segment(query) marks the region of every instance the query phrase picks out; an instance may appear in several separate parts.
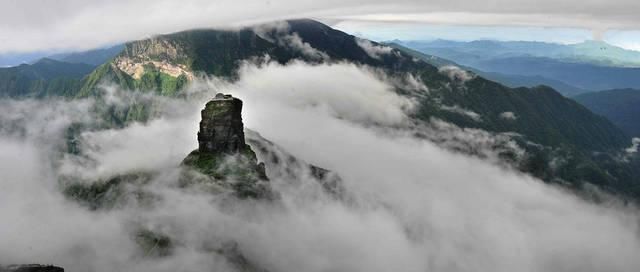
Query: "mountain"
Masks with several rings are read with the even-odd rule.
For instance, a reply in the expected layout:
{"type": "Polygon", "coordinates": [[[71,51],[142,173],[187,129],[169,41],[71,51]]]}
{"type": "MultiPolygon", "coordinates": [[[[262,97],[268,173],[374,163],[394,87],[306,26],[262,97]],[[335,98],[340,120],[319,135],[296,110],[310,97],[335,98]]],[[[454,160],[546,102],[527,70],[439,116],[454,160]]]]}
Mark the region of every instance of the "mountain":
{"type": "Polygon", "coordinates": [[[111,47],[105,48],[96,49],[80,52],[75,52],[52,55],[48,57],[48,58],[70,63],[82,63],[91,65],[96,66],[100,65],[106,62],[121,52],[124,48],[124,44],[120,44],[111,47]]]}
{"type": "Polygon", "coordinates": [[[18,66],[6,68],[0,68],[0,97],[32,97],[57,96],[64,96],[70,94],[81,86],[81,79],[93,70],[95,67],[87,64],[78,64],[62,62],[46,58],[44,58],[33,64],[23,64],[18,66]]]}
{"type": "Polygon", "coordinates": [[[543,85],[550,85],[567,95],[573,95],[583,92],[606,89],[625,88],[635,88],[640,87],[638,76],[640,72],[640,52],[620,48],[601,42],[591,41],[570,45],[566,45],[536,42],[517,42],[483,41],[461,42],[438,40],[434,41],[395,41],[402,45],[426,54],[441,57],[484,72],[489,77],[497,72],[495,79],[509,85],[519,84],[524,86],[543,85]]]}
{"type": "Polygon", "coordinates": [[[626,133],[635,137],[640,137],[640,90],[628,89],[621,89],[619,90],[612,90],[596,92],[584,94],[574,97],[575,100],[596,113],[606,117],[619,127],[623,129],[626,133]]]}
{"type": "MultiPolygon", "coordinates": [[[[609,121],[547,87],[523,88],[513,89],[451,65],[437,67],[416,57],[410,52],[352,36],[312,20],[292,20],[229,31],[205,29],[180,32],[127,43],[120,53],[80,80],[80,85],[71,85],[60,92],[50,92],[46,94],[78,98],[94,97],[99,101],[103,94],[99,83],[115,83],[124,88],[174,97],[183,96],[182,89],[201,76],[218,76],[233,81],[238,79],[238,70],[244,61],[262,62],[269,61],[286,64],[296,60],[312,64],[349,62],[385,73],[385,78],[396,79],[393,84],[396,92],[417,102],[417,108],[411,114],[411,124],[399,129],[414,130],[420,135],[455,151],[482,157],[484,153],[473,145],[476,136],[469,138],[446,134],[457,127],[463,133],[486,133],[500,139],[492,147],[506,163],[546,181],[561,183],[580,190],[584,184],[594,184],[606,191],[640,198],[640,190],[634,165],[616,160],[621,152],[631,144],[631,138],[609,121]],[[524,155],[511,147],[515,142],[525,151],[524,155]],[[428,91],[416,86],[422,84],[428,91]],[[450,125],[444,127],[441,120],[450,125]]],[[[154,105],[136,102],[127,109],[118,109],[99,103],[95,112],[101,113],[108,125],[121,128],[132,121],[144,122],[150,118],[154,105]]]]}
{"type": "Polygon", "coordinates": [[[16,66],[23,64],[28,64],[38,60],[51,54],[46,52],[30,52],[28,53],[10,53],[0,54],[0,68],[4,68],[16,66]]]}
{"type": "Polygon", "coordinates": [[[394,41],[408,47],[423,51],[433,48],[444,50],[448,49],[451,54],[468,54],[468,56],[474,56],[478,59],[489,59],[522,56],[549,58],[559,60],[566,62],[574,62],[598,65],[602,66],[623,67],[640,67],[640,52],[626,49],[615,46],[602,41],[596,41],[590,40],[574,44],[563,44],[528,41],[508,41],[480,40],[465,42],[442,40],[435,40],[433,41],[394,41]]]}
{"type": "MultiPolygon", "coordinates": [[[[179,96],[181,88],[202,75],[212,75],[235,80],[242,61],[267,59],[283,64],[296,60],[314,64],[348,62],[379,69],[391,77],[402,78],[412,74],[430,90],[427,94],[396,85],[397,92],[411,97],[420,103],[412,117],[416,124],[429,124],[435,118],[465,129],[475,129],[497,134],[519,135],[512,139],[526,149],[527,155],[513,164],[518,168],[548,181],[566,183],[579,188],[585,183],[596,184],[605,190],[640,197],[640,188],[633,187],[635,180],[626,178],[634,171],[632,166],[613,162],[615,157],[631,143],[631,138],[606,119],[592,113],[584,107],[547,87],[513,89],[456,68],[442,69],[414,57],[411,53],[366,40],[360,39],[311,20],[292,20],[285,23],[262,25],[234,31],[209,30],[205,29],[181,32],[128,43],[123,51],[112,60],[102,65],[84,79],[83,85],[74,96],[79,97],[100,96],[98,84],[109,80],[127,88],[153,92],[169,96],[179,96]],[[564,161],[559,166],[556,161],[564,161]]],[[[108,116],[118,125],[137,119],[136,115],[126,114],[108,116]]],[[[517,154],[506,152],[502,158],[511,162],[517,154]]],[[[138,113],[150,110],[144,105],[135,107],[138,113]]],[[[472,149],[463,152],[475,154],[472,149]]]]}
{"type": "Polygon", "coordinates": [[[542,85],[548,86],[553,88],[564,95],[569,96],[587,92],[588,90],[569,85],[561,81],[547,78],[538,75],[534,76],[508,74],[493,72],[487,72],[458,64],[450,60],[435,56],[425,54],[401,45],[397,43],[385,43],[389,46],[398,49],[439,68],[446,66],[453,65],[472,72],[490,80],[492,80],[513,88],[522,87],[536,87],[542,85]]]}
{"type": "Polygon", "coordinates": [[[205,176],[199,179],[192,174],[185,173],[191,177],[182,179],[191,183],[195,182],[214,183],[222,191],[226,190],[240,198],[269,198],[271,194],[269,187],[264,163],[258,164],[256,154],[245,141],[244,130],[241,113],[242,109],[242,101],[229,95],[218,93],[215,98],[208,102],[201,113],[200,131],[198,133],[199,148],[190,153],[184,160],[182,165],[205,176]],[[227,163],[231,161],[236,163],[227,163]]]}
{"type": "Polygon", "coordinates": [[[535,57],[509,57],[482,61],[471,64],[466,64],[484,71],[508,74],[530,76],[538,76],[558,80],[579,88],[590,90],[597,90],[621,88],[640,88],[640,68],[631,68],[600,66],[591,64],[575,63],[561,61],[549,58],[535,57]]]}

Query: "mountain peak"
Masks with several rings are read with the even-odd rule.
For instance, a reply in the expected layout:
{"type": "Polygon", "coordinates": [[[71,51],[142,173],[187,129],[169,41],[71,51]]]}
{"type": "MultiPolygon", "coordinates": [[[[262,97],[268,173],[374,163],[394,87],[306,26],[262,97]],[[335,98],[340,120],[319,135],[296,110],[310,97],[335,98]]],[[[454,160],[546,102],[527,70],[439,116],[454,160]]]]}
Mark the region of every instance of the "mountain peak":
{"type": "Polygon", "coordinates": [[[200,123],[200,130],[197,135],[199,144],[199,148],[188,155],[184,160],[182,164],[190,169],[200,173],[200,177],[194,175],[188,171],[184,172],[184,180],[194,183],[193,181],[218,187],[220,192],[230,191],[234,195],[241,198],[269,198],[273,197],[267,183],[267,179],[264,163],[258,163],[256,155],[250,146],[246,144],[241,114],[242,108],[242,101],[229,95],[218,93],[213,99],[209,101],[201,112],[202,119],[200,123]]]}
{"type": "Polygon", "coordinates": [[[242,107],[242,101],[229,95],[218,93],[211,101],[206,104],[205,108],[201,113],[202,119],[200,123],[200,130],[198,133],[199,151],[204,152],[215,153],[219,152],[231,154],[237,153],[246,147],[245,139],[243,129],[244,129],[241,115],[242,107]]]}

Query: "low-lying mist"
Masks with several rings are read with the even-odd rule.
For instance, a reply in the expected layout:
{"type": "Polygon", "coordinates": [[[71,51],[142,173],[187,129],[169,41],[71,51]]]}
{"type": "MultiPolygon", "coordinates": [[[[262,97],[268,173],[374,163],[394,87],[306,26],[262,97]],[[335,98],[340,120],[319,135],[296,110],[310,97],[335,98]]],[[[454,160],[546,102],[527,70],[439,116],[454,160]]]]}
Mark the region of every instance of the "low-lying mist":
{"type": "MultiPolygon", "coordinates": [[[[79,139],[82,152],[78,155],[64,154],[65,130],[73,123],[89,124],[100,122],[90,111],[93,100],[75,101],[0,100],[0,263],[53,263],[71,271],[237,271],[237,266],[215,250],[232,243],[251,265],[268,271],[636,271],[640,264],[639,223],[636,209],[587,203],[567,191],[478,158],[453,153],[426,140],[392,128],[405,126],[415,102],[393,92],[393,84],[368,69],[349,64],[310,65],[295,63],[285,64],[244,65],[237,83],[208,78],[193,83],[186,98],[165,98],[104,86],[109,103],[127,103],[133,99],[148,99],[160,106],[155,119],[117,129],[96,129],[83,132],[79,139]],[[300,167],[292,164],[267,165],[267,173],[280,198],[274,201],[236,200],[197,190],[188,190],[177,186],[180,161],[197,146],[196,135],[202,107],[217,92],[229,93],[244,100],[243,117],[246,128],[254,131],[301,160],[333,171],[341,177],[347,198],[334,197],[302,174],[297,181],[283,175],[283,169],[300,167]],[[152,172],[152,180],[142,187],[156,197],[148,206],[133,202],[111,209],[93,211],[62,195],[59,177],[70,174],[91,181],[132,172],[152,172]],[[165,257],[149,257],[134,243],[133,234],[140,227],[163,233],[172,239],[173,251],[165,257]]],[[[246,133],[249,138],[259,141],[257,133],[246,133]]],[[[257,150],[259,160],[266,155],[257,150]]]]}

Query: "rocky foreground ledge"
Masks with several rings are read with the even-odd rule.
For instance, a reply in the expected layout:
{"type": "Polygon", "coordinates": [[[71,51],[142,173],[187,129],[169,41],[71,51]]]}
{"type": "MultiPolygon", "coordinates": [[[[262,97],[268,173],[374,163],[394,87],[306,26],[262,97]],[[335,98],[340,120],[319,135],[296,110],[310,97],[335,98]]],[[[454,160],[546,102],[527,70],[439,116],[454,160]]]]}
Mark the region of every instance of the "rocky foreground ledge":
{"type": "Polygon", "coordinates": [[[0,272],[64,272],[64,269],[60,267],[50,265],[28,264],[26,265],[12,265],[4,266],[0,265],[0,272]]]}

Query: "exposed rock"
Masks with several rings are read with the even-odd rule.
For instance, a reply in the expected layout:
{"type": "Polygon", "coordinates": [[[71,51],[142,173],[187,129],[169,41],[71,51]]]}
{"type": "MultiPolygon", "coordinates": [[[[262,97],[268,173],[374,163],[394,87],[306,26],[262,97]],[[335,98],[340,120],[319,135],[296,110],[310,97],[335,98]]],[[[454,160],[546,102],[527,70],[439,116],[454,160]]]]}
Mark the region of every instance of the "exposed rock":
{"type": "Polygon", "coordinates": [[[16,265],[0,266],[0,272],[64,272],[63,268],[50,265],[28,264],[24,265],[16,265]]]}
{"type": "Polygon", "coordinates": [[[208,102],[201,114],[202,118],[198,135],[199,148],[188,155],[182,163],[188,169],[194,170],[203,175],[199,176],[188,171],[184,173],[181,181],[182,185],[201,184],[210,185],[211,190],[215,192],[222,192],[230,190],[235,195],[242,198],[250,197],[252,198],[271,197],[267,184],[268,180],[265,171],[264,164],[258,162],[255,154],[249,145],[245,143],[244,130],[241,114],[242,108],[242,101],[229,95],[217,94],[215,98],[208,102]]]}
{"type": "Polygon", "coordinates": [[[218,93],[214,99],[207,103],[205,108],[201,113],[200,131],[198,133],[199,151],[207,153],[223,153],[232,154],[237,153],[246,148],[242,118],[241,114],[242,108],[242,101],[229,95],[225,95],[218,93]]]}
{"type": "Polygon", "coordinates": [[[183,74],[190,80],[194,79],[194,74],[188,67],[187,59],[184,58],[185,54],[184,49],[176,43],[162,38],[154,38],[147,40],[139,41],[127,44],[123,51],[113,62],[117,68],[126,73],[135,79],[140,79],[144,73],[154,69],[173,77],[178,77],[183,74]]]}

